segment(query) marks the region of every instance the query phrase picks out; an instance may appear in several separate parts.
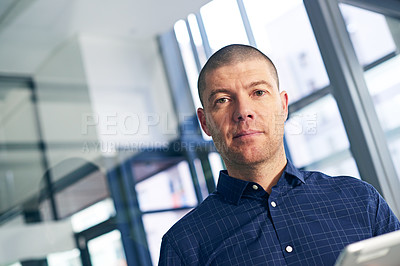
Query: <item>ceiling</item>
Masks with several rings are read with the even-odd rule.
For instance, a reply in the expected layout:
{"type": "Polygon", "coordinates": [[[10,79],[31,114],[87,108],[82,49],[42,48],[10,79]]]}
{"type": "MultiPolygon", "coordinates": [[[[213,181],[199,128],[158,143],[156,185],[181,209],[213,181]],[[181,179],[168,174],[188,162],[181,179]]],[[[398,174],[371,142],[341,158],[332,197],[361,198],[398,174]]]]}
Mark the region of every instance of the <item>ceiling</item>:
{"type": "Polygon", "coordinates": [[[0,74],[8,74],[31,75],[35,70],[56,47],[68,39],[80,34],[85,34],[115,38],[150,38],[173,27],[174,23],[178,20],[186,17],[189,13],[197,11],[210,0],[171,0],[167,1],[157,0],[147,0],[143,1],[137,0],[0,0],[0,74]]]}

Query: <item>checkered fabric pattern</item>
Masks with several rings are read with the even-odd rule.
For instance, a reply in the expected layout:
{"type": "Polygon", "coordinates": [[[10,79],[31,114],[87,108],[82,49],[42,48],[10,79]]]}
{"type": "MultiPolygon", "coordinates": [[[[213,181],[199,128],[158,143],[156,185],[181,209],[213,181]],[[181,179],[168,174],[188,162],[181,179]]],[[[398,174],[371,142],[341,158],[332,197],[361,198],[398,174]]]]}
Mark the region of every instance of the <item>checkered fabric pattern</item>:
{"type": "Polygon", "coordinates": [[[289,161],[277,185],[273,187],[270,195],[256,183],[239,180],[229,176],[226,171],[221,171],[217,189],[196,208],[175,224],[163,237],[159,265],[297,265],[333,265],[342,249],[350,243],[400,229],[399,222],[385,201],[372,186],[360,180],[345,176],[331,177],[319,172],[301,171],[296,168],[289,161]]]}

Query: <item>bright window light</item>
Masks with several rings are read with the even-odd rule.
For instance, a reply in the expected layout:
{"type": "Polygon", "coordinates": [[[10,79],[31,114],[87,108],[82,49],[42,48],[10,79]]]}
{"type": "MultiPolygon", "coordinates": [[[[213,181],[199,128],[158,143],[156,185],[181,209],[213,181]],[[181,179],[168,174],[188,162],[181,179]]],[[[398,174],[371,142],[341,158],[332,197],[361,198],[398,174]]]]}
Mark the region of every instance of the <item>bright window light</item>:
{"type": "Polygon", "coordinates": [[[106,199],[91,206],[71,216],[71,221],[74,232],[79,232],[98,224],[106,220],[115,215],[115,210],[112,199],[106,199]]]}

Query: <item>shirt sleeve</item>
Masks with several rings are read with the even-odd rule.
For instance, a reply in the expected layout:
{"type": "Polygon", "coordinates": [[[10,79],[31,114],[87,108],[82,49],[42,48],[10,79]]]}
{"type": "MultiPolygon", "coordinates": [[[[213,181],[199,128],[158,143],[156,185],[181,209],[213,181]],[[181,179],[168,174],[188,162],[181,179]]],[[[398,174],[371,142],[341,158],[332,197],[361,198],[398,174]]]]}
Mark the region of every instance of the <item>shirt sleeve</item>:
{"type": "Polygon", "coordinates": [[[394,231],[399,230],[400,228],[400,223],[398,219],[390,208],[386,201],[383,198],[377,191],[375,191],[376,201],[376,213],[375,218],[374,233],[373,231],[374,236],[380,235],[394,231]]]}
{"type": "Polygon", "coordinates": [[[177,266],[184,265],[184,264],[179,256],[176,251],[171,244],[169,239],[168,238],[164,236],[162,241],[160,255],[159,262],[158,266],[177,266]]]}

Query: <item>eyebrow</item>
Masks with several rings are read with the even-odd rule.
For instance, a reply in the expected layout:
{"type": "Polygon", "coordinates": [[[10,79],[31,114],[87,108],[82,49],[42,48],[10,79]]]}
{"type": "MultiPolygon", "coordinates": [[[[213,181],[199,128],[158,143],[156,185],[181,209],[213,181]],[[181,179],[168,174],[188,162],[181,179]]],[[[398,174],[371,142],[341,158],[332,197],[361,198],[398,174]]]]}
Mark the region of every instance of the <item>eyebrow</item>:
{"type": "Polygon", "coordinates": [[[268,82],[264,80],[258,80],[260,81],[255,81],[250,83],[247,87],[249,88],[254,87],[260,85],[265,85],[269,87],[270,88],[272,88],[272,85],[268,82]]]}
{"type": "Polygon", "coordinates": [[[227,89],[217,89],[213,91],[212,91],[209,96],[208,98],[208,102],[210,102],[215,95],[219,93],[227,93],[231,92],[227,89]]]}

